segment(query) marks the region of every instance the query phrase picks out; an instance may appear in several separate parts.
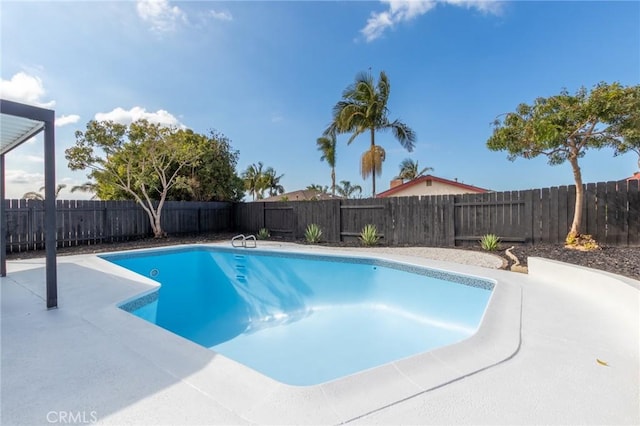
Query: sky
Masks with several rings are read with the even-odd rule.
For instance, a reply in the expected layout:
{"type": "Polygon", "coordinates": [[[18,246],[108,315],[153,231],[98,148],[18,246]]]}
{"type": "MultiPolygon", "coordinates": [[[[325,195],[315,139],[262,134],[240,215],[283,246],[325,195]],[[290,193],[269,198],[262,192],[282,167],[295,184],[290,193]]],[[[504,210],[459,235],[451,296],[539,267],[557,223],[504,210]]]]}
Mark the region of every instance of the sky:
{"type": "MultiPolygon", "coordinates": [[[[287,191],[302,189],[311,184],[330,185],[330,167],[321,159],[315,143],[332,119],[332,108],[359,72],[386,73],[390,80],[389,118],[403,120],[417,135],[415,150],[409,154],[390,133],[378,133],[375,140],[388,154],[377,182],[377,193],[389,188],[402,160],[409,157],[423,167],[433,167],[432,175],[496,191],[519,190],[573,184],[570,165],[549,166],[545,158],[508,160],[505,152],[491,152],[485,147],[495,118],[533,100],[605,82],[638,85],[640,78],[640,2],[548,1],[466,1],[462,0],[302,1],[55,1],[0,1],[0,97],[56,110],[56,181],[68,185],[59,198],[88,198],[87,194],[68,192],[69,188],[87,181],[87,171],[69,171],[63,151],[75,143],[75,131],[83,131],[90,120],[112,120],[127,124],[139,118],[189,129],[205,134],[214,129],[224,134],[239,153],[238,174],[259,161],[275,169],[287,191]]],[[[42,134],[5,155],[7,198],[17,198],[28,191],[37,191],[45,182],[42,134]]],[[[584,182],[619,180],[637,172],[637,155],[631,153],[615,158],[611,149],[589,152],[581,161],[584,182]]],[[[348,135],[338,136],[336,177],[362,186],[364,196],[371,194],[371,179],[363,180],[359,172],[360,155],[368,148],[369,138],[364,134],[347,146],[348,135]]]]}

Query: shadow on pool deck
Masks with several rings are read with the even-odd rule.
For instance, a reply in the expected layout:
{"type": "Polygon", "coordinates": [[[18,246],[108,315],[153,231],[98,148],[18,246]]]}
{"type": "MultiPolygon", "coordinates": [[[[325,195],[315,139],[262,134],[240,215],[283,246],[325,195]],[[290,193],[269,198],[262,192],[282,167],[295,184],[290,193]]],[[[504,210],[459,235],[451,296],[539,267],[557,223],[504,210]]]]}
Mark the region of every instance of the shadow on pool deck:
{"type": "Polygon", "coordinates": [[[33,424],[60,423],[65,416],[85,416],[75,418],[84,420],[101,419],[152,396],[167,400],[168,404],[158,404],[152,416],[130,421],[148,423],[159,422],[176,415],[176,408],[202,414],[196,417],[205,422],[215,418],[224,423],[245,422],[192,387],[175,385],[204,367],[217,355],[212,351],[189,348],[196,345],[172,335],[177,344],[166,347],[166,339],[157,340],[158,335],[169,333],[159,328],[153,329],[145,322],[117,308],[115,304],[139,292],[148,290],[149,286],[108,274],[96,274],[93,270],[73,264],[61,263],[59,267],[59,309],[46,310],[44,306],[44,267],[11,273],[2,280],[2,406],[2,424],[33,424]],[[136,350],[142,343],[149,350],[163,354],[152,364],[146,356],[136,350]],[[181,353],[187,345],[188,357],[181,353]],[[157,364],[158,359],[164,360],[164,365],[157,364]]]}

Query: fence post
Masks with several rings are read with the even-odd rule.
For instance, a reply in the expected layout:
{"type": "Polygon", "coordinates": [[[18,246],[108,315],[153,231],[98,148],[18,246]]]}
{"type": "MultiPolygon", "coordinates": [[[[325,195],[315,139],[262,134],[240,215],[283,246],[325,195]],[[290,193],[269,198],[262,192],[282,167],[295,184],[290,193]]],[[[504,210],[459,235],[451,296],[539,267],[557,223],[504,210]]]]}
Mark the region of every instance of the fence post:
{"type": "Polygon", "coordinates": [[[456,195],[447,195],[445,204],[444,209],[444,218],[446,222],[445,226],[446,238],[446,243],[448,246],[455,247],[456,243],[456,234],[457,232],[455,224],[455,209],[456,195]]]}

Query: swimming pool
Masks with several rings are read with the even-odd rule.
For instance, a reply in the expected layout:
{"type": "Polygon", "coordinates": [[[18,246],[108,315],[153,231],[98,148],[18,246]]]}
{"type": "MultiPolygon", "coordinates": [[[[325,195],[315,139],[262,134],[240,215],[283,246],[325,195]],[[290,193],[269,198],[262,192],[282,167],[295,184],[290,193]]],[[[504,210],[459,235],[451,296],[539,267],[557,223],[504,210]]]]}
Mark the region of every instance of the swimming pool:
{"type": "Polygon", "coordinates": [[[301,386],[315,385],[464,340],[478,329],[494,286],[494,281],[445,272],[384,260],[370,258],[266,252],[255,250],[200,247],[107,255],[102,258],[162,283],[161,287],[153,292],[126,302],[120,306],[133,314],[224,355],[283,383],[301,386]]]}

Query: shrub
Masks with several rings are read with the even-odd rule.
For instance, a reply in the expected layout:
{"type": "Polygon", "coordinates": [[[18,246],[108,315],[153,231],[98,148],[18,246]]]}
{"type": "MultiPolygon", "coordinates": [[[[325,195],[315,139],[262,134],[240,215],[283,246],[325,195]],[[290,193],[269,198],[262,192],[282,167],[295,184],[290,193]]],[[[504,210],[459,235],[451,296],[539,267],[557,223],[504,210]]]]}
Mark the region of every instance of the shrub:
{"type": "Polygon", "coordinates": [[[305,238],[307,242],[312,243],[317,243],[319,242],[322,235],[322,231],[318,225],[316,224],[312,224],[308,225],[305,231],[305,238]]]}
{"type": "Polygon", "coordinates": [[[363,245],[367,246],[371,246],[376,245],[380,237],[377,230],[376,226],[372,224],[366,224],[362,230],[360,235],[360,239],[363,245]]]}
{"type": "Polygon", "coordinates": [[[261,228],[256,235],[257,239],[264,240],[269,238],[270,236],[269,230],[265,228],[261,228]]]}
{"type": "Polygon", "coordinates": [[[585,234],[578,234],[578,235],[570,233],[567,237],[565,241],[565,248],[574,249],[584,251],[591,251],[596,250],[600,248],[596,241],[595,241],[591,235],[585,234]]]}
{"type": "Polygon", "coordinates": [[[500,239],[497,235],[493,234],[486,234],[481,238],[480,243],[481,247],[485,250],[490,251],[494,251],[498,249],[499,247],[500,239]]]}

